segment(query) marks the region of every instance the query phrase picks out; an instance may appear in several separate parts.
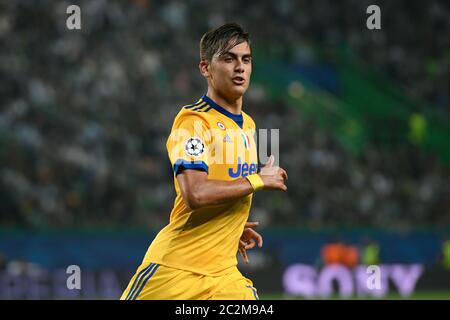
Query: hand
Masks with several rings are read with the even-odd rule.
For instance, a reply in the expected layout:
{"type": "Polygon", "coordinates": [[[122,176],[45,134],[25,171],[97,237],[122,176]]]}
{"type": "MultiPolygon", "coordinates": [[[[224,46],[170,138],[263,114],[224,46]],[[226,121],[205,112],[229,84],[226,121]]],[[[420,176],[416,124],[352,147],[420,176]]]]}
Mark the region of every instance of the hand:
{"type": "Polygon", "coordinates": [[[248,255],[246,250],[254,248],[256,244],[255,238],[256,239],[258,243],[258,247],[260,247],[261,248],[263,244],[263,240],[261,235],[252,229],[252,228],[256,227],[259,223],[260,222],[247,222],[245,225],[244,230],[239,242],[239,252],[244,260],[245,263],[249,263],[248,255]]]}
{"type": "Polygon", "coordinates": [[[271,155],[267,163],[261,170],[259,174],[264,183],[264,189],[273,190],[281,190],[286,191],[287,189],[285,182],[288,178],[287,174],[285,170],[277,166],[273,166],[274,162],[274,157],[275,156],[271,155]]]}

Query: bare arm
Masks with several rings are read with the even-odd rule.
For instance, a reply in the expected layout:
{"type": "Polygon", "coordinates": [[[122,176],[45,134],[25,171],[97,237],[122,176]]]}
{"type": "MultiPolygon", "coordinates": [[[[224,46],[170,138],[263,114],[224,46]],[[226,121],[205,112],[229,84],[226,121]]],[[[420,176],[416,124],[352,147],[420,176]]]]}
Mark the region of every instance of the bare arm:
{"type": "MultiPolygon", "coordinates": [[[[243,197],[250,194],[254,191],[252,186],[246,178],[241,178],[231,181],[209,180],[206,172],[190,169],[186,169],[178,174],[177,178],[184,201],[191,209],[197,209],[202,207],[220,204],[232,200],[243,197]]],[[[286,172],[282,169],[278,167],[273,167],[274,160],[271,156],[268,163],[261,171],[260,176],[264,183],[264,189],[277,190],[285,191],[287,188],[284,183],[287,178],[286,172]]]]}
{"type": "Polygon", "coordinates": [[[246,178],[240,178],[233,181],[208,180],[207,172],[189,169],[183,171],[176,176],[179,184],[184,201],[192,209],[196,209],[207,206],[218,204],[243,197],[252,193],[253,189],[251,185],[246,178]]]}

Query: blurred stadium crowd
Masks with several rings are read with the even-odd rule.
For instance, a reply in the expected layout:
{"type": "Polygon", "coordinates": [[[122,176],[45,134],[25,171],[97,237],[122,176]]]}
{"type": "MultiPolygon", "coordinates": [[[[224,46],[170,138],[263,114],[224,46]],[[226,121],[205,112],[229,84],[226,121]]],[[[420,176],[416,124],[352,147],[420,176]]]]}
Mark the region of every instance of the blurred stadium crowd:
{"type": "MultiPolygon", "coordinates": [[[[50,227],[116,226],[158,228],[166,224],[174,198],[173,180],[165,144],[174,117],[181,106],[196,101],[207,88],[197,69],[199,39],[205,31],[224,22],[237,21],[250,31],[253,41],[286,52],[286,59],[306,61],[315,60],[312,45],[331,46],[345,43],[368,63],[381,70],[402,85],[410,96],[433,106],[448,119],[449,110],[449,4],[445,1],[430,0],[425,7],[409,1],[381,1],[384,30],[368,35],[365,25],[367,1],[270,1],[212,2],[203,0],[191,1],[78,1],[82,11],[82,31],[69,31],[66,27],[68,1],[2,1],[0,10],[0,225],[19,226],[35,229],[50,227]]],[[[280,128],[280,165],[286,168],[290,176],[287,194],[256,195],[252,215],[264,226],[301,226],[315,228],[338,225],[358,225],[406,228],[422,225],[444,226],[450,223],[449,170],[430,155],[422,154],[409,146],[387,153],[373,146],[356,159],[344,151],[329,133],[320,130],[286,102],[267,99],[262,86],[253,86],[246,96],[244,110],[251,114],[260,128],[280,128]]]]}

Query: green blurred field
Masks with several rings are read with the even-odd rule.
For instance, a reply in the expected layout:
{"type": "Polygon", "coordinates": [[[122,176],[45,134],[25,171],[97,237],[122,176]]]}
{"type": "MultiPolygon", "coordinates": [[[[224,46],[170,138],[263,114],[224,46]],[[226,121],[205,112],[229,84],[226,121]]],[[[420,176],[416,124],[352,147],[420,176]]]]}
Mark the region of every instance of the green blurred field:
{"type": "Polygon", "coordinates": [[[277,293],[271,294],[259,294],[260,300],[450,300],[450,291],[424,291],[422,292],[416,292],[410,296],[406,297],[402,297],[397,293],[392,293],[388,294],[382,298],[378,298],[363,296],[356,296],[348,298],[342,298],[337,295],[333,295],[327,298],[322,298],[306,299],[302,297],[299,297],[277,293]]]}

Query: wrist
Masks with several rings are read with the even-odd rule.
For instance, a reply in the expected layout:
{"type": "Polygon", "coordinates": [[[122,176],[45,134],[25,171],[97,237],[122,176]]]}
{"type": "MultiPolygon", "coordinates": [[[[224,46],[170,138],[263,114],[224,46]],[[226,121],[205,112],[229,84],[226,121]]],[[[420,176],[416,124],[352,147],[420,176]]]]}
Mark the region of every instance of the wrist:
{"type": "Polygon", "coordinates": [[[264,183],[262,179],[259,174],[253,174],[245,177],[249,182],[253,188],[254,192],[255,191],[262,189],[264,187],[264,183]]]}

